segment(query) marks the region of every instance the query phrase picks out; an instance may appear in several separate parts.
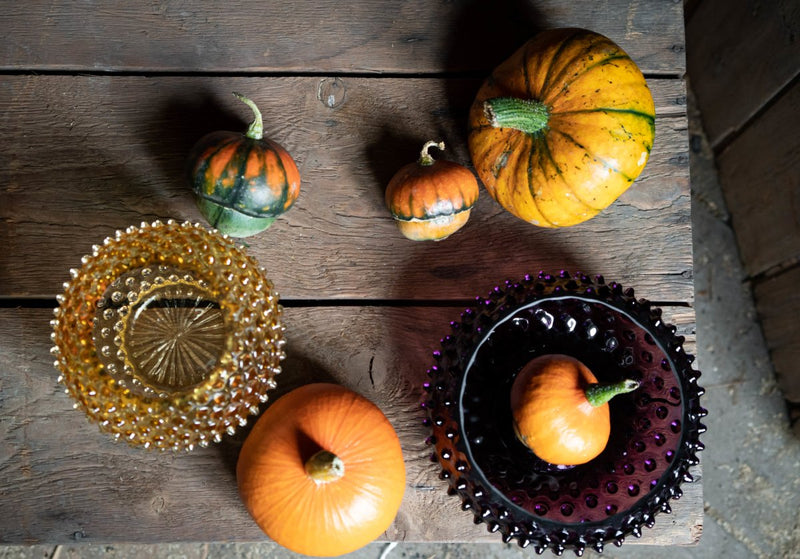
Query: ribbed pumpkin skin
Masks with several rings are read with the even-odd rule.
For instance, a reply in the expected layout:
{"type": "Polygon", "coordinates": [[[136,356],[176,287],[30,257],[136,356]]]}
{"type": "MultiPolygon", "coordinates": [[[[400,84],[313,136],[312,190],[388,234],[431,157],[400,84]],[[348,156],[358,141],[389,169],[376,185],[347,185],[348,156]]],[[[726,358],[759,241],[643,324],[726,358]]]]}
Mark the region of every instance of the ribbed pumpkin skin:
{"type": "Polygon", "coordinates": [[[300,387],[278,399],[262,415],[244,443],[237,465],[237,476],[240,494],[247,508],[260,527],[277,543],[295,552],[313,556],[337,556],[359,549],[381,535],[396,517],[405,489],[405,469],[400,444],[394,429],[378,407],[355,392],[334,384],[317,383],[300,387]],[[337,454],[344,464],[344,477],[318,486],[304,471],[305,461],[321,448],[337,454]]]}
{"type": "Polygon", "coordinates": [[[442,240],[465,225],[479,194],[479,186],[472,172],[460,164],[445,160],[436,160],[432,164],[424,165],[418,162],[405,165],[391,179],[385,193],[385,202],[403,234],[413,240],[442,240]]]}
{"type": "Polygon", "coordinates": [[[578,29],[556,29],[539,33],[498,67],[481,87],[471,108],[469,118],[470,131],[468,141],[473,164],[479,177],[492,197],[511,213],[532,224],[545,227],[569,226],[588,220],[615,201],[632,183],[645,167],[653,144],[655,128],[655,113],[652,95],[640,70],[627,54],[608,38],[590,31],[578,29]],[[540,100],[549,110],[549,123],[543,131],[532,134],[509,128],[493,128],[485,114],[484,101],[499,97],[540,100]]]}
{"type": "Polygon", "coordinates": [[[470,209],[476,202],[479,191],[473,175],[468,169],[456,163],[445,160],[437,160],[432,165],[424,166],[417,163],[408,164],[398,171],[390,182],[385,194],[388,207],[396,219],[409,220],[415,219],[425,220],[458,213],[470,209]]]}
{"type": "Polygon", "coordinates": [[[265,138],[255,140],[237,132],[219,131],[204,136],[193,148],[188,159],[189,180],[197,197],[201,209],[211,225],[234,236],[245,236],[264,229],[260,224],[267,223],[290,208],[298,197],[300,189],[300,174],[294,161],[285,149],[275,142],[265,138]]]}
{"type": "Polygon", "coordinates": [[[607,403],[597,407],[591,406],[585,395],[585,389],[590,384],[597,383],[597,379],[587,367],[575,359],[562,355],[544,355],[529,362],[517,376],[512,386],[511,405],[517,435],[539,458],[553,464],[564,465],[584,464],[603,452],[610,435],[610,409],[607,403]]]}

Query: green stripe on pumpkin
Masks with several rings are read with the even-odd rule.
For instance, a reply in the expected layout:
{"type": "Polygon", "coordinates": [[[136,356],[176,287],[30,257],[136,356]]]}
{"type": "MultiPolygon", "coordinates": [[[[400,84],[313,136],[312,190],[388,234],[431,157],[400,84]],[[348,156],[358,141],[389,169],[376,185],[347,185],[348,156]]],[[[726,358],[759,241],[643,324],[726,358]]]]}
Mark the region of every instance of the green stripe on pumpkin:
{"type": "Polygon", "coordinates": [[[626,114],[642,118],[652,125],[655,123],[655,115],[632,109],[613,108],[605,107],[596,107],[596,108],[565,111],[557,113],[560,116],[565,115],[601,112],[619,114],[626,114]]]}
{"type": "Polygon", "coordinates": [[[626,59],[632,61],[628,55],[623,53],[611,55],[583,68],[583,70],[572,76],[569,81],[563,84],[560,91],[555,96],[550,99],[550,103],[552,104],[563,94],[568,91],[575,81],[590,71],[598,67],[617,60],[622,60],[626,59]]]}
{"type": "Polygon", "coordinates": [[[282,158],[277,150],[272,149],[272,150],[276,157],[283,179],[281,191],[281,195],[279,199],[280,205],[278,212],[281,213],[289,209],[294,202],[294,200],[290,203],[288,207],[286,206],[288,199],[290,184],[289,186],[288,177],[282,158]]]}
{"type": "MultiPolygon", "coordinates": [[[[577,28],[571,35],[564,39],[557,50],[553,55],[550,60],[547,73],[540,92],[540,95],[544,95],[550,86],[550,82],[553,76],[552,75],[553,70],[559,60],[566,50],[568,46],[581,36],[583,35],[583,31],[577,28]]],[[[567,68],[575,59],[574,57],[569,64],[565,64],[563,68],[567,68]]]]}

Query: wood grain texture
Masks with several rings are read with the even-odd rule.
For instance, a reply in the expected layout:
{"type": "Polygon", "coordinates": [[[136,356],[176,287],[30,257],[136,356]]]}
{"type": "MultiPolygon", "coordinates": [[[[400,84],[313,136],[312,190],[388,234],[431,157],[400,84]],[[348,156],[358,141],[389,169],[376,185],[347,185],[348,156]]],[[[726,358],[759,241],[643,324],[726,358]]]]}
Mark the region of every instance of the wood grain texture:
{"type": "Polygon", "coordinates": [[[717,146],[739,129],[800,72],[800,4],[794,0],[772,0],[767,2],[755,0],[732,2],[725,0],[704,0],[696,5],[687,23],[688,70],[711,144],[717,146]]]}
{"type": "Polygon", "coordinates": [[[783,95],[717,158],[721,181],[745,269],[751,277],[766,273],[782,265],[800,262],[800,162],[800,137],[796,131],[797,116],[800,111],[800,81],[783,95]]]}
{"type": "MultiPolygon", "coordinates": [[[[266,539],[241,505],[236,491],[235,462],[247,428],[213,447],[182,455],[153,453],[114,443],[86,420],[60,388],[49,351],[48,309],[0,309],[0,543],[13,544],[94,542],[115,543],[258,541],[266,539]]],[[[461,511],[458,499],[448,496],[424,440],[427,434],[419,407],[426,368],[432,363],[432,352],[461,309],[453,307],[318,307],[286,309],[287,356],[273,399],[291,389],[311,381],[335,381],[361,393],[379,405],[397,430],[403,447],[407,470],[407,491],[398,516],[382,539],[401,541],[426,541],[499,542],[499,536],[473,524],[471,513],[461,511]]],[[[674,502],[672,515],[658,515],[655,527],[627,543],[670,545],[696,543],[702,528],[702,476],[699,468],[695,470],[696,483],[684,484],[684,498],[674,502]]],[[[686,351],[694,352],[693,315],[682,309],[665,309],[665,318],[687,335],[686,351]]]]}
{"type": "Polygon", "coordinates": [[[383,73],[420,73],[489,70],[537,31],[548,27],[585,26],[610,37],[626,49],[646,73],[681,75],[685,69],[681,1],[608,0],[576,3],[557,0],[532,1],[522,0],[435,2],[424,0],[366,0],[352,3],[312,0],[285,2],[247,0],[195,2],[180,0],[129,3],[123,0],[80,2],[34,0],[6,8],[0,16],[0,27],[11,32],[0,43],[0,69],[91,71],[270,72],[383,73]]]}
{"type": "Polygon", "coordinates": [[[469,223],[457,234],[441,243],[414,243],[400,235],[382,199],[385,186],[397,168],[416,159],[423,141],[442,138],[448,146],[442,156],[470,166],[466,146],[466,114],[480,80],[466,79],[332,78],[297,77],[253,78],[81,76],[1,76],[0,123],[6,137],[0,147],[0,245],[0,296],[54,296],[91,246],[121,228],[155,219],[202,220],[182,173],[188,149],[204,134],[217,129],[245,130],[250,111],[230,94],[232,90],[247,93],[262,107],[267,135],[286,147],[298,163],[302,178],[301,195],[293,208],[264,233],[247,239],[249,250],[266,268],[284,299],[348,298],[367,299],[470,299],[502,281],[540,270],[577,269],[636,287],[651,300],[692,302],[693,297],[687,124],[683,81],[651,79],[657,109],[656,138],[651,160],[632,188],[598,217],[575,227],[552,230],[536,228],[508,214],[483,191],[469,223]]]}
{"type": "MultiPolygon", "coordinates": [[[[344,384],[376,402],[395,426],[403,445],[408,474],[406,500],[384,539],[395,541],[500,542],[448,496],[429,453],[419,405],[431,353],[467,301],[505,280],[540,270],[579,270],[635,287],[638,296],[683,305],[665,307],[665,315],[687,338],[686,351],[695,351],[689,181],[682,1],[600,0],[586,2],[514,0],[449,2],[369,0],[352,3],[302,0],[291,2],[149,0],[145,2],[34,0],[3,9],[0,48],[0,201],[0,298],[14,297],[31,308],[0,308],[0,543],[124,543],[254,541],[266,539],[242,507],[236,491],[235,464],[247,428],[218,445],[186,455],[156,454],[114,443],[86,420],[59,387],[49,348],[49,312],[41,298],[52,299],[90,248],[118,229],[155,219],[202,220],[183,177],[185,155],[202,134],[219,129],[244,130],[251,113],[230,94],[237,90],[256,100],[264,113],[266,134],[286,147],[298,162],[303,180],[300,199],[269,231],[247,240],[248,251],[261,262],[286,302],[287,358],[273,398],[303,383],[322,380],[344,384]],[[465,116],[482,77],[539,29],[579,25],[604,34],[620,44],[648,76],[657,104],[656,145],[644,174],[618,202],[592,221],[566,230],[539,230],[507,214],[483,191],[469,224],[443,243],[412,243],[401,236],[383,204],[383,190],[398,167],[415,159],[424,140],[443,139],[449,147],[443,156],[468,165],[465,116]]],[[[702,475],[698,467],[681,500],[634,544],[695,544],[702,530],[702,475]]]]}
{"type": "Polygon", "coordinates": [[[800,328],[798,328],[798,316],[800,316],[800,292],[797,287],[800,283],[800,267],[795,267],[776,276],[756,283],[754,289],[756,306],[780,387],[786,399],[794,403],[800,403],[800,328]]]}

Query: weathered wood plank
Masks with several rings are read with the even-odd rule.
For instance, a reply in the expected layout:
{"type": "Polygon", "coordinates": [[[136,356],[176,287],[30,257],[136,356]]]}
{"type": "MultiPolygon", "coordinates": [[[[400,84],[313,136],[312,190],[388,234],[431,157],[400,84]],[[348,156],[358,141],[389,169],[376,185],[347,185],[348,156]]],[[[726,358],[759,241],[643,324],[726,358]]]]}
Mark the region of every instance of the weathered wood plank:
{"type": "Polygon", "coordinates": [[[720,178],[745,268],[749,276],[756,276],[785,263],[800,262],[800,221],[797,216],[800,206],[800,138],[796,131],[797,116],[800,111],[800,82],[783,95],[718,157],[720,178]]]}
{"type": "MultiPolygon", "coordinates": [[[[161,542],[257,541],[265,539],[240,502],[236,491],[235,462],[247,429],[215,446],[185,455],[157,454],[114,443],[72,408],[71,401],[60,389],[48,350],[48,309],[0,309],[0,543],[71,543],[77,540],[96,543],[161,542]]],[[[459,308],[433,307],[326,307],[286,309],[288,353],[274,398],[299,385],[314,381],[335,381],[364,394],[383,409],[401,438],[407,469],[407,488],[401,511],[383,539],[409,541],[499,542],[499,537],[472,523],[472,514],[461,511],[457,498],[447,496],[444,482],[438,479],[438,468],[429,461],[430,448],[423,442],[427,435],[420,410],[421,386],[440,337],[449,332],[449,320],[458,319],[459,308]]],[[[684,485],[684,498],[673,503],[673,515],[658,515],[655,527],[629,543],[668,545],[695,543],[702,528],[702,485],[699,467],[695,473],[696,483],[684,485]]],[[[675,323],[688,337],[687,351],[694,351],[693,313],[665,307],[665,319],[675,323]]]]}
{"type": "Polygon", "coordinates": [[[756,283],[754,287],[756,306],[780,387],[786,399],[795,403],[800,403],[800,330],[797,317],[800,316],[800,293],[797,287],[800,283],[800,267],[795,267],[773,277],[756,283]]]}
{"type": "Polygon", "coordinates": [[[705,127],[712,145],[717,146],[731,134],[737,131],[800,72],[800,42],[797,38],[800,31],[800,5],[794,0],[776,0],[761,2],[753,0],[734,2],[726,0],[704,0],[697,3],[686,25],[687,48],[690,54],[687,58],[688,71],[701,111],[705,127]]]}
{"type": "Polygon", "coordinates": [[[609,36],[627,50],[645,72],[681,75],[685,69],[681,1],[667,0],[643,3],[639,0],[610,0],[576,3],[557,0],[484,2],[431,2],[424,0],[371,0],[348,3],[330,1],[260,2],[239,0],[188,3],[182,0],[140,2],[133,4],[124,0],[77,2],[35,0],[8,7],[0,15],[0,26],[8,31],[0,44],[0,69],[92,71],[267,72],[387,72],[418,73],[487,70],[506,57],[536,31],[548,27],[570,26],[587,27],[609,36]]]}
{"type": "Polygon", "coordinates": [[[343,78],[335,89],[345,94],[329,106],[327,97],[318,93],[331,80],[308,77],[271,78],[0,76],[0,124],[5,134],[0,149],[0,245],[0,296],[54,296],[82,255],[114,230],[158,218],[202,220],[183,178],[184,159],[194,141],[214,129],[244,129],[249,113],[229,92],[236,90],[249,94],[263,109],[267,134],[284,145],[298,161],[304,185],[296,205],[267,231],[248,240],[252,254],[262,262],[284,298],[469,299],[505,279],[540,270],[578,269],[637,287],[643,296],[656,300],[689,302],[693,299],[689,181],[684,82],[677,80],[651,80],[657,108],[656,142],[650,162],[641,177],[619,201],[595,219],[571,228],[548,230],[533,227],[505,212],[483,191],[469,223],[462,231],[441,243],[413,243],[400,235],[383,203],[383,191],[393,173],[404,163],[413,161],[425,139],[443,139],[449,146],[444,156],[466,164],[466,114],[479,80],[437,79],[343,78]]]}

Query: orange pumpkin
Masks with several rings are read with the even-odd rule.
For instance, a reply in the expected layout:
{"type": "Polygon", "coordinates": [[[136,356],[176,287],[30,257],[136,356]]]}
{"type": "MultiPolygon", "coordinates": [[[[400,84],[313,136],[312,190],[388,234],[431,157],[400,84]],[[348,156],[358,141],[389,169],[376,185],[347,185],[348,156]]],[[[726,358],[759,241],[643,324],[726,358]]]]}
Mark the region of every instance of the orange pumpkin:
{"type": "Polygon", "coordinates": [[[392,177],[385,193],[385,201],[402,234],[412,240],[443,240],[465,225],[479,194],[479,186],[472,172],[465,167],[452,161],[436,160],[429,154],[429,149],[435,146],[442,150],[446,149],[444,143],[428,141],[423,147],[418,161],[404,166],[392,177]]]}
{"type": "Polygon", "coordinates": [[[566,355],[553,354],[537,357],[529,362],[516,377],[511,390],[511,406],[515,431],[519,440],[543,460],[552,464],[572,466],[585,463],[597,457],[604,449],[609,439],[611,427],[608,401],[616,395],[635,390],[639,385],[638,381],[628,379],[610,384],[600,384],[594,374],[581,362],[566,355]]]}
{"type": "Polygon", "coordinates": [[[371,542],[388,528],[398,511],[405,490],[405,469],[400,444],[394,429],[378,407],[362,396],[341,386],[325,383],[315,383],[298,388],[278,399],[263,413],[244,443],[237,463],[237,477],[240,495],[247,509],[264,532],[277,543],[295,552],[313,556],[335,556],[351,552],[371,542]]]}
{"type": "Polygon", "coordinates": [[[473,164],[479,177],[492,197],[511,213],[532,224],[545,227],[570,226],[592,218],[618,198],[644,169],[654,141],[655,115],[653,99],[644,77],[635,63],[618,45],[602,35],[582,29],[555,29],[538,34],[493,71],[478,92],[470,111],[468,142],[473,164]]]}

